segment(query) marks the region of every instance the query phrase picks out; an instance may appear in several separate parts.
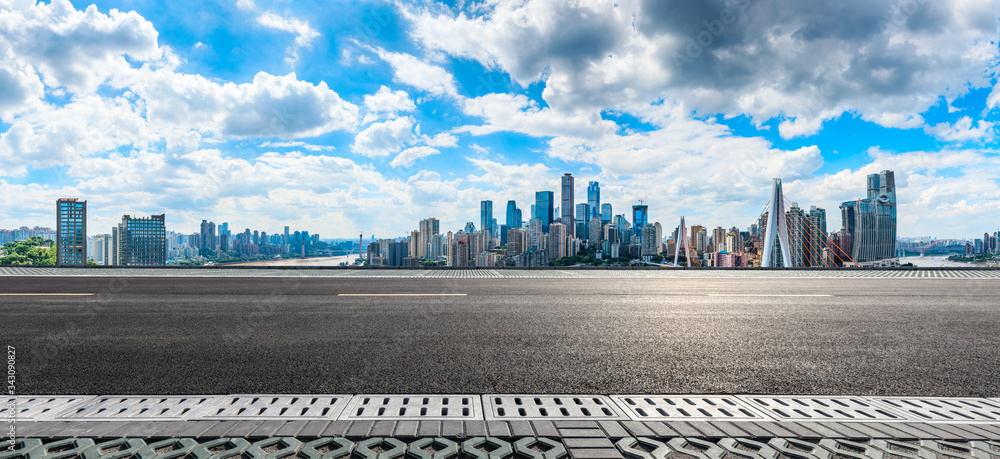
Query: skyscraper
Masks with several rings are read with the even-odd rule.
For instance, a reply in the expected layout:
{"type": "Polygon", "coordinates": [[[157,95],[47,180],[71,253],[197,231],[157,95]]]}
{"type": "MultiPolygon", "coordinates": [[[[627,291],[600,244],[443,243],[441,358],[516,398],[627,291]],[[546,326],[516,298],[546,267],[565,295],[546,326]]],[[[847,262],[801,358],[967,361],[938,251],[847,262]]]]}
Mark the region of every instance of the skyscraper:
{"type": "Polygon", "coordinates": [[[440,221],[435,218],[428,218],[420,221],[418,230],[416,236],[416,240],[410,243],[416,244],[415,250],[410,249],[416,253],[412,256],[419,258],[431,258],[430,244],[434,236],[440,233],[440,221]]]}
{"type": "Polygon", "coordinates": [[[506,213],[506,224],[509,229],[519,228],[524,224],[521,220],[521,210],[517,208],[516,204],[514,200],[510,200],[507,204],[506,213]]]}
{"type": "Polygon", "coordinates": [[[146,218],[124,215],[121,223],[114,227],[112,234],[113,257],[112,264],[126,266],[164,266],[166,261],[166,247],[165,214],[151,216],[146,218]]]}
{"type": "Polygon", "coordinates": [[[574,177],[569,173],[565,173],[561,180],[561,201],[560,205],[561,213],[561,221],[570,236],[573,236],[575,232],[574,211],[574,177]]]}
{"type": "Polygon", "coordinates": [[[870,262],[895,256],[896,230],[896,197],[893,171],[887,170],[868,176],[868,197],[841,203],[843,229],[850,235],[851,257],[855,262],[870,262]]]}
{"type": "Polygon", "coordinates": [[[76,198],[61,198],[56,201],[57,210],[56,241],[57,265],[85,265],[87,261],[87,230],[86,226],[87,212],[86,201],[80,201],[76,198]]]}
{"type": "MultiPolygon", "coordinates": [[[[828,264],[823,255],[825,250],[828,250],[826,215],[825,209],[812,206],[807,216],[809,223],[810,236],[809,241],[810,248],[808,257],[806,261],[808,266],[827,266],[828,264]]],[[[835,257],[843,254],[835,254],[835,250],[828,256],[835,257]]]]}
{"type": "Polygon", "coordinates": [[[200,245],[199,249],[206,250],[204,249],[215,250],[216,248],[216,226],[214,222],[210,222],[203,220],[200,227],[200,245]]]}
{"type": "Polygon", "coordinates": [[[634,234],[639,235],[641,244],[642,232],[642,228],[648,225],[648,205],[638,204],[640,205],[633,205],[633,220],[634,234]]]}
{"type": "Polygon", "coordinates": [[[493,203],[489,200],[483,200],[481,203],[481,220],[480,229],[492,237],[493,231],[493,203]]]}
{"type": "Polygon", "coordinates": [[[542,226],[542,231],[547,233],[548,227],[553,221],[554,193],[551,191],[536,191],[535,210],[535,218],[539,219],[542,226]]]}
{"type": "Polygon", "coordinates": [[[607,224],[612,222],[612,205],[609,203],[601,204],[600,211],[600,217],[603,224],[607,224]]]}
{"type": "Polygon", "coordinates": [[[588,230],[586,226],[588,222],[588,215],[590,215],[589,204],[585,203],[576,204],[576,212],[574,225],[575,227],[575,236],[583,239],[588,239],[588,230]]]}
{"type": "MultiPolygon", "coordinates": [[[[586,220],[590,220],[594,218],[601,218],[600,187],[599,182],[595,181],[590,181],[587,190],[587,202],[589,206],[590,213],[586,218],[586,220]]],[[[609,221],[610,219],[610,209],[609,211],[609,221]]]]}

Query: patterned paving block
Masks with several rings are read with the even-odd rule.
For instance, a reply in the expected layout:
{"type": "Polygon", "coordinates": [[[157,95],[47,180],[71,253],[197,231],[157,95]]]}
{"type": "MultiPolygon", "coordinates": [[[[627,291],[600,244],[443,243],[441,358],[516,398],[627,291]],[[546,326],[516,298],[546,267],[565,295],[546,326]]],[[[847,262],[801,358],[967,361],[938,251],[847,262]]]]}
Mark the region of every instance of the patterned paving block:
{"type": "MultiPolygon", "coordinates": [[[[48,420],[53,416],[72,407],[87,403],[96,397],[90,396],[16,396],[14,400],[16,408],[15,419],[26,421],[48,420]]],[[[0,397],[0,419],[10,418],[10,397],[0,397]]]]}
{"type": "Polygon", "coordinates": [[[748,402],[757,409],[780,421],[784,420],[801,421],[902,421],[907,420],[904,416],[891,410],[875,404],[861,397],[825,397],[803,396],[742,396],[741,399],[748,402]]]}
{"type": "Polygon", "coordinates": [[[609,397],[592,395],[483,395],[483,404],[486,420],[535,419],[576,419],[599,420],[615,419],[628,420],[627,416],[609,397]]]}
{"type": "Polygon", "coordinates": [[[874,397],[876,402],[902,413],[912,419],[927,422],[945,422],[954,423],[979,422],[1000,423],[1000,402],[988,399],[966,398],[917,398],[895,397],[874,397]]]}
{"type": "Polygon", "coordinates": [[[480,397],[469,395],[357,395],[350,400],[340,419],[349,420],[471,420],[482,419],[482,409],[480,397]]]}
{"type": "Polygon", "coordinates": [[[220,397],[213,403],[206,406],[192,417],[192,419],[217,420],[332,420],[341,414],[350,399],[349,395],[230,395],[220,397]]]}
{"type": "Polygon", "coordinates": [[[735,397],[719,396],[652,396],[630,395],[614,395],[610,397],[633,419],[641,421],[650,420],[717,420],[721,421],[744,420],[771,420],[755,409],[749,404],[735,397]]]}
{"type": "Polygon", "coordinates": [[[213,396],[101,396],[63,411],[53,417],[54,420],[80,421],[139,421],[182,420],[190,418],[195,413],[215,400],[213,396]]]}

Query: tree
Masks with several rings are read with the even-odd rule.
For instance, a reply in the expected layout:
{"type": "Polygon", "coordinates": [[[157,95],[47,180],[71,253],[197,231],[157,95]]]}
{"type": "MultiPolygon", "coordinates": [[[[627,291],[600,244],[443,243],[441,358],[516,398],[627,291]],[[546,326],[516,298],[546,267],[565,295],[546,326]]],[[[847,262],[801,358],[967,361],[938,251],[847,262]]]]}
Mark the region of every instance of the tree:
{"type": "Polygon", "coordinates": [[[4,256],[0,257],[0,264],[21,265],[56,265],[56,247],[54,242],[50,239],[44,239],[40,237],[34,237],[23,241],[12,242],[4,244],[3,249],[4,256]]]}

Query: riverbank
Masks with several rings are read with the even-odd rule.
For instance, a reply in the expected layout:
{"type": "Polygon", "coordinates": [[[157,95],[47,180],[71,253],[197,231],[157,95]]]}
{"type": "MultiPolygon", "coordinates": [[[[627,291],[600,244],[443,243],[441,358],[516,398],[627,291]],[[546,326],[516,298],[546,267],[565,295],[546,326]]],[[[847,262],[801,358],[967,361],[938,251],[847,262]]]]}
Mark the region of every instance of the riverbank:
{"type": "Polygon", "coordinates": [[[322,266],[339,266],[353,262],[357,257],[356,253],[351,255],[328,257],[293,258],[285,259],[280,259],[239,263],[225,264],[224,266],[322,266]]]}

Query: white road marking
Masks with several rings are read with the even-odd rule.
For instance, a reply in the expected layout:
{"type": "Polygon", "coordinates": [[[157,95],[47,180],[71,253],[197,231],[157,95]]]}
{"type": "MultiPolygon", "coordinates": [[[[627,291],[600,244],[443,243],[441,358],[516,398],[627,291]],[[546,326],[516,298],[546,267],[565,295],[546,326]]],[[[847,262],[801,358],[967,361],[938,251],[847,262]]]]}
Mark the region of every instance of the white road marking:
{"type": "Polygon", "coordinates": [[[834,295],[820,294],[709,294],[706,296],[713,297],[831,297],[834,295]]]}
{"type": "Polygon", "coordinates": [[[0,293],[0,296],[91,296],[95,295],[95,293],[0,293]]]}
{"type": "Polygon", "coordinates": [[[352,297],[365,296],[387,296],[391,297],[398,296],[468,296],[464,293],[399,293],[395,294],[381,293],[374,293],[370,294],[364,293],[358,293],[356,294],[338,294],[338,296],[348,296],[352,297]]]}

